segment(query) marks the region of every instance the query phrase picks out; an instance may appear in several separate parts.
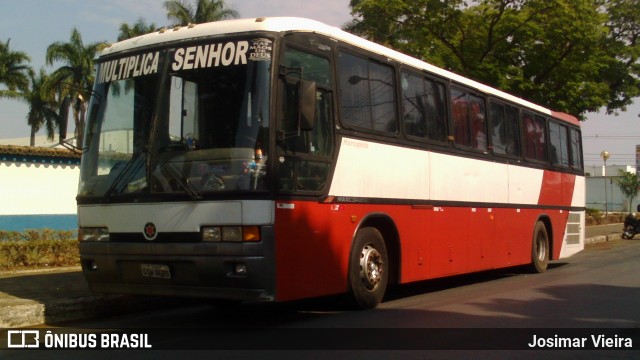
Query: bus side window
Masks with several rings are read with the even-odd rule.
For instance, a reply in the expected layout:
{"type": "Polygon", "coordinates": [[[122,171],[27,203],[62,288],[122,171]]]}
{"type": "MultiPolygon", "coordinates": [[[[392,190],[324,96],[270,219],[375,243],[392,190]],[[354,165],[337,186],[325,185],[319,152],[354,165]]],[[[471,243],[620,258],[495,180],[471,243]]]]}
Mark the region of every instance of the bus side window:
{"type": "Polygon", "coordinates": [[[550,150],[551,162],[554,165],[558,165],[564,167],[569,167],[569,148],[567,128],[554,121],[550,121],[549,124],[550,150]]]}
{"type": "Polygon", "coordinates": [[[285,82],[283,108],[284,119],[282,120],[281,129],[286,134],[292,134],[296,132],[298,123],[297,115],[298,93],[297,82],[301,79],[313,81],[317,84],[316,120],[313,129],[304,131],[296,136],[286,136],[285,146],[288,150],[298,153],[311,153],[319,155],[331,155],[332,141],[331,135],[332,127],[331,112],[326,109],[330,105],[331,98],[327,91],[321,88],[331,88],[330,67],[329,61],[325,58],[289,47],[284,54],[284,67],[290,71],[287,75],[291,80],[285,82]]]}
{"type": "Polygon", "coordinates": [[[427,119],[428,137],[433,140],[442,141],[446,140],[447,127],[446,124],[447,123],[445,86],[441,83],[437,82],[431,82],[434,91],[433,106],[429,108],[428,112],[432,115],[427,119]]]}
{"type": "Polygon", "coordinates": [[[471,123],[471,132],[472,147],[482,151],[487,151],[487,137],[485,129],[485,106],[484,99],[478,96],[473,95],[469,95],[470,101],[470,113],[469,115],[471,123]]]}
{"type": "Polygon", "coordinates": [[[282,109],[283,118],[280,125],[283,136],[281,147],[284,151],[279,167],[279,189],[284,192],[303,191],[320,191],[325,187],[334,146],[333,129],[333,107],[330,63],[327,58],[303,51],[291,48],[287,48],[284,54],[284,60],[283,64],[286,71],[286,78],[283,82],[282,109]],[[316,98],[315,119],[312,129],[297,129],[297,116],[299,100],[297,82],[302,79],[316,82],[316,98]]]}
{"type": "Polygon", "coordinates": [[[546,148],[544,118],[539,116],[535,116],[530,112],[523,113],[523,118],[525,149],[525,157],[533,160],[542,161],[546,161],[546,148]]]}
{"type": "Polygon", "coordinates": [[[342,122],[348,127],[355,127],[395,134],[398,128],[397,124],[395,86],[394,71],[392,67],[379,62],[341,52],[339,56],[339,81],[341,96],[342,122]]]}
{"type": "Polygon", "coordinates": [[[505,127],[506,129],[506,124],[504,110],[505,106],[501,104],[494,103],[490,103],[491,119],[491,135],[493,152],[496,154],[500,154],[504,155],[507,154],[507,141],[505,127]]]}
{"type": "Polygon", "coordinates": [[[465,93],[456,89],[452,89],[451,93],[453,126],[454,130],[454,143],[458,145],[470,146],[471,142],[468,127],[468,102],[465,93]]]}
{"type": "Polygon", "coordinates": [[[421,78],[416,76],[405,73],[403,73],[402,78],[403,119],[405,132],[410,136],[423,138],[427,136],[426,115],[424,109],[424,99],[426,96],[426,92],[424,88],[424,83],[421,78]]]}
{"type": "Polygon", "coordinates": [[[484,98],[479,96],[467,93],[461,90],[451,89],[452,99],[452,109],[454,132],[454,143],[460,145],[473,148],[485,152],[487,151],[487,137],[485,128],[485,105],[484,98]]]}
{"type": "Polygon", "coordinates": [[[402,73],[403,120],[405,131],[408,136],[423,138],[427,138],[438,141],[444,141],[446,132],[445,124],[446,120],[444,97],[444,85],[407,73],[402,73]]]}
{"type": "Polygon", "coordinates": [[[583,169],[582,152],[582,145],[581,134],[579,130],[574,129],[570,129],[570,153],[571,167],[575,169],[583,169]]]}
{"type": "Polygon", "coordinates": [[[517,157],[520,155],[520,138],[518,128],[518,112],[516,108],[497,103],[492,102],[490,106],[491,108],[491,135],[493,150],[495,154],[507,155],[517,157]]]}
{"type": "Polygon", "coordinates": [[[521,154],[521,134],[519,126],[518,115],[518,109],[510,106],[506,106],[505,110],[506,140],[506,153],[515,157],[519,157],[521,154]]]}

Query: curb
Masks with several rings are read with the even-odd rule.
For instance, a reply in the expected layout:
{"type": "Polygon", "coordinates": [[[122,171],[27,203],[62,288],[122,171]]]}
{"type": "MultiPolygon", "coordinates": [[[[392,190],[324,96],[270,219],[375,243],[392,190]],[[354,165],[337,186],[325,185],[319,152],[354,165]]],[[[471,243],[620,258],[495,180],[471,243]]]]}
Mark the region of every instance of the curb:
{"type": "Polygon", "coordinates": [[[175,298],[126,295],[93,295],[85,297],[63,299],[43,303],[32,300],[27,300],[21,304],[5,306],[0,306],[0,328],[20,328],[46,324],[51,324],[113,316],[173,307],[194,303],[189,300],[179,300],[175,298]]]}
{"type": "Polygon", "coordinates": [[[88,319],[100,316],[112,315],[132,310],[139,301],[133,300],[130,296],[120,295],[96,295],[87,297],[63,299],[50,302],[41,303],[34,300],[27,300],[23,303],[19,304],[0,307],[0,328],[6,328],[25,327],[43,324],[88,319]]]}
{"type": "Polygon", "coordinates": [[[593,244],[598,243],[608,242],[621,239],[621,234],[612,234],[610,235],[606,235],[596,236],[588,238],[585,238],[585,245],[593,244]]]}

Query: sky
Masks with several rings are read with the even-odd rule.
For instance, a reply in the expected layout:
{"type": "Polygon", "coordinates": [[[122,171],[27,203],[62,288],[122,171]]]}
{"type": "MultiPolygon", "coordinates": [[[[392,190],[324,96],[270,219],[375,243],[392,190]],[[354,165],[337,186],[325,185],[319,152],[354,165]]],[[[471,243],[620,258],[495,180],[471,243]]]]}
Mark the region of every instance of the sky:
{"type": "MultiPolygon", "coordinates": [[[[10,49],[14,51],[25,51],[31,58],[31,65],[37,72],[42,66],[50,73],[55,67],[45,66],[45,54],[47,46],[57,41],[68,42],[73,28],[77,28],[82,35],[84,44],[101,41],[116,42],[120,23],[134,24],[139,17],[158,26],[170,25],[162,6],[163,0],[0,0],[0,42],[11,38],[10,49]]],[[[582,125],[584,161],[585,166],[604,165],[599,153],[606,149],[611,155],[606,165],[635,165],[635,146],[640,143],[640,98],[636,103],[616,116],[599,113],[590,114],[582,125]]],[[[349,0],[302,1],[298,0],[226,0],[227,5],[240,13],[241,18],[268,16],[294,16],[311,18],[339,28],[351,19],[349,0]]],[[[23,138],[30,136],[30,129],[26,124],[27,104],[11,100],[0,100],[0,139],[23,138]]],[[[39,135],[46,134],[42,129],[39,135]]]]}

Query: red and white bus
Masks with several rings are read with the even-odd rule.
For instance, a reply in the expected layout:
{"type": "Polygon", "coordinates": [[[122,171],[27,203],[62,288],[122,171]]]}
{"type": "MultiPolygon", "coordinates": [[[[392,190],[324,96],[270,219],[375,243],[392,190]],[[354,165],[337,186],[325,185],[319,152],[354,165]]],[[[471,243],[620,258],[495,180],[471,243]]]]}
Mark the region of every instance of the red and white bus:
{"type": "Polygon", "coordinates": [[[100,55],[84,141],[78,204],[81,262],[90,287],[94,292],[189,296],[242,301],[286,301],[348,292],[361,309],[378,305],[389,285],[525,264],[537,272],[545,271],[549,260],[567,257],[584,248],[585,189],[579,120],[531,103],[318,22],[295,18],[256,18],[177,27],[113,44],[100,55]]]}

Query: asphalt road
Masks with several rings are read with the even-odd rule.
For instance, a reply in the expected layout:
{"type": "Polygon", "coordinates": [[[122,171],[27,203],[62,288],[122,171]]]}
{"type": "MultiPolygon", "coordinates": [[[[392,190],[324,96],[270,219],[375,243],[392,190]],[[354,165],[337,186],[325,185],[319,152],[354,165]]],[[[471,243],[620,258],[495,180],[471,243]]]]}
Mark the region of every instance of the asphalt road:
{"type": "Polygon", "coordinates": [[[511,269],[423,282],[393,289],[377,309],[369,311],[349,311],[342,306],[339,298],[315,300],[289,304],[244,306],[234,309],[220,309],[198,304],[151,313],[108,319],[63,324],[56,331],[113,333],[121,329],[149,334],[152,349],[140,351],[121,350],[99,351],[11,351],[0,355],[4,359],[25,359],[50,357],[108,359],[115,357],[173,359],[184,356],[186,349],[194,349],[188,355],[221,359],[324,359],[328,358],[369,359],[455,359],[459,358],[490,359],[537,359],[541,357],[555,359],[623,359],[640,358],[640,275],[640,239],[617,241],[592,245],[572,258],[552,263],[546,273],[533,275],[525,273],[522,269],[511,269]],[[633,350],[552,350],[544,349],[520,351],[537,336],[583,336],[614,335],[606,328],[614,328],[615,337],[632,340],[633,350]],[[632,330],[628,334],[620,328],[632,330]]]}

